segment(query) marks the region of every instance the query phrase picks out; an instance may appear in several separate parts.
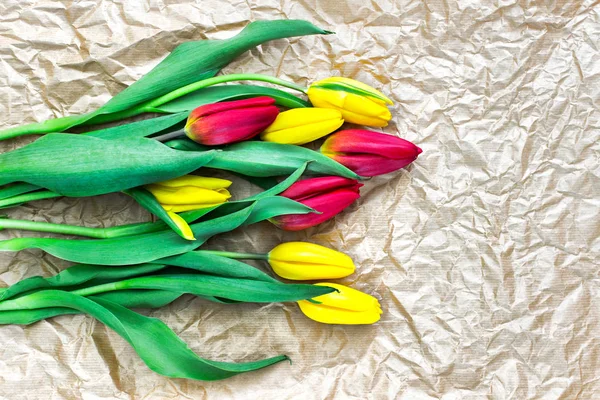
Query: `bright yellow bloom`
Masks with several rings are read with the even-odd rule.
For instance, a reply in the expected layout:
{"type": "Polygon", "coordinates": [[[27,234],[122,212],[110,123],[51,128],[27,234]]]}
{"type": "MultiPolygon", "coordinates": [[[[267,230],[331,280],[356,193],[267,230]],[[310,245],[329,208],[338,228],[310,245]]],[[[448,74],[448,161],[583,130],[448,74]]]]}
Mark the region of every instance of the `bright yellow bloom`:
{"type": "Polygon", "coordinates": [[[170,211],[166,211],[168,215],[171,219],[177,226],[180,229],[182,237],[187,240],[196,240],[190,227],[186,221],[180,216],[174,212],[170,211]]]}
{"type": "Polygon", "coordinates": [[[340,111],[344,120],[348,122],[367,126],[380,127],[386,126],[391,118],[391,114],[386,105],[393,105],[392,101],[380,92],[373,88],[363,83],[352,79],[340,77],[330,77],[314,83],[310,86],[307,93],[310,100],[314,107],[335,109],[340,111]]]}
{"type": "Polygon", "coordinates": [[[343,123],[342,115],[339,111],[328,108],[296,108],[280,113],[275,120],[260,136],[262,140],[276,143],[300,145],[308,143],[320,138],[338,129],[343,123]]]}
{"type": "Polygon", "coordinates": [[[227,189],[233,182],[223,179],[202,177],[191,175],[186,175],[181,177],[166,181],[145,186],[146,189],[151,192],[166,211],[177,212],[181,212],[210,207],[221,204],[227,201],[231,196],[227,189]]]}
{"type": "Polygon", "coordinates": [[[363,324],[372,324],[378,321],[382,312],[379,302],[375,297],[343,285],[331,283],[317,283],[317,285],[335,288],[339,292],[334,292],[324,295],[316,297],[313,300],[321,302],[321,304],[316,304],[306,300],[298,301],[301,311],[308,317],[318,322],[329,324],[350,324],[354,325],[363,324]]]}
{"type": "Polygon", "coordinates": [[[279,245],[272,249],[268,256],[268,260],[274,272],[281,277],[292,280],[308,280],[335,279],[345,277],[351,274],[355,271],[355,266],[351,258],[345,254],[316,244],[304,242],[287,242],[279,245]]]}

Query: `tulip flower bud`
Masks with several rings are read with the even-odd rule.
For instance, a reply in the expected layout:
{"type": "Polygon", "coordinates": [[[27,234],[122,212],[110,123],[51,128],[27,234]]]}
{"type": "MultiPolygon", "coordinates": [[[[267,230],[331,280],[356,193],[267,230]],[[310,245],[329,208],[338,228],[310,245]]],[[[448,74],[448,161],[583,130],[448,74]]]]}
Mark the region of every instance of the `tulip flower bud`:
{"type": "Polygon", "coordinates": [[[419,147],[408,141],[394,136],[366,130],[356,129],[338,131],[330,136],[323,144],[320,150],[323,154],[333,159],[361,176],[370,177],[383,174],[397,170],[406,166],[415,160],[422,151],[419,147]]]}
{"type": "Polygon", "coordinates": [[[280,244],[271,250],[268,255],[268,261],[275,273],[282,278],[293,280],[308,280],[335,279],[345,277],[351,274],[355,271],[355,266],[351,258],[345,254],[316,244],[305,242],[289,242],[280,244]]]}
{"type": "Polygon", "coordinates": [[[388,104],[393,105],[392,101],[380,92],[365,84],[352,79],[340,77],[330,77],[314,83],[310,86],[307,92],[309,99],[314,107],[335,109],[340,111],[344,120],[348,122],[367,126],[380,127],[386,126],[391,118],[391,114],[387,107],[388,104]]]}
{"type": "Polygon", "coordinates": [[[329,324],[350,324],[354,325],[363,324],[372,324],[378,321],[382,312],[380,305],[377,299],[372,296],[346,286],[332,283],[318,283],[315,285],[331,287],[339,291],[316,297],[312,299],[322,304],[318,304],[305,300],[298,301],[301,311],[308,317],[318,322],[329,324]]]}
{"type": "Polygon", "coordinates": [[[197,108],[189,115],[185,129],[186,135],[195,142],[206,145],[219,145],[237,142],[249,139],[257,135],[274,122],[279,112],[274,99],[264,96],[244,100],[228,101],[204,105],[197,108]]]}
{"type": "Polygon", "coordinates": [[[363,185],[352,179],[344,178],[335,176],[327,177],[312,178],[299,181],[292,185],[280,195],[299,202],[321,213],[321,214],[309,213],[311,214],[292,214],[280,216],[271,220],[275,225],[285,230],[292,231],[302,230],[317,225],[334,217],[350,205],[360,197],[359,188],[363,185]]]}
{"type": "Polygon", "coordinates": [[[181,236],[187,240],[196,240],[192,230],[188,223],[180,216],[174,212],[170,211],[167,211],[167,214],[171,220],[175,223],[175,225],[179,228],[181,236]]]}
{"type": "Polygon", "coordinates": [[[261,139],[265,141],[287,144],[300,145],[308,143],[320,138],[338,129],[343,123],[342,114],[338,111],[333,109],[317,108],[297,108],[280,113],[275,120],[261,135],[261,139]]]}
{"type": "Polygon", "coordinates": [[[150,191],[166,211],[175,212],[181,212],[210,207],[221,204],[227,201],[231,196],[227,188],[233,183],[227,180],[190,175],[186,175],[181,177],[158,183],[148,185],[144,187],[150,191]]]}

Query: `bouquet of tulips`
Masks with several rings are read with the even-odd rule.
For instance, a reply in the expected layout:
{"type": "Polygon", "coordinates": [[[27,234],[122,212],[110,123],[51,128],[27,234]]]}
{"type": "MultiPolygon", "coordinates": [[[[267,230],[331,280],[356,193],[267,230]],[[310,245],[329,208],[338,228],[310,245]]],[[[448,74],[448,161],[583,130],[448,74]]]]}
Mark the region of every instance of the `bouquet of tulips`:
{"type": "Polygon", "coordinates": [[[0,155],[0,208],[14,207],[37,200],[63,196],[80,197],[119,192],[129,195],[157,218],[153,222],[98,228],[0,218],[0,229],[15,229],[76,235],[85,239],[24,237],[0,241],[0,252],[36,248],[77,264],[50,278],[32,277],[0,291],[0,324],[26,324],[64,314],[87,313],[113,329],[132,345],[149,368],[165,376],[207,380],[219,379],[264,367],[286,359],[285,355],[248,363],[217,362],[200,358],[160,320],[143,316],[131,309],[161,307],[187,293],[220,303],[297,301],[302,312],[315,321],[332,324],[371,324],[379,320],[381,311],[377,298],[336,283],[285,283],[239,260],[248,259],[266,260],[277,276],[294,281],[319,281],[346,277],[356,271],[350,256],[312,243],[291,242],[278,245],[267,254],[198,250],[212,236],[265,220],[289,232],[303,230],[332,219],[360,197],[361,179],[399,170],[414,161],[422,150],[404,139],[365,129],[340,129],[344,123],[383,128],[391,118],[389,99],[376,89],[352,79],[333,77],[312,83],[308,88],[269,76],[250,74],[216,75],[221,68],[243,52],[266,41],[293,36],[329,33],[305,21],[284,20],[254,22],[232,39],[184,43],[145,76],[94,112],[1,130],[0,140],[31,134],[45,135],[28,145],[0,155]],[[227,170],[263,188],[260,194],[230,202],[232,181],[194,173],[205,168],[227,170]],[[163,116],[78,134],[64,132],[74,127],[118,121],[143,113],[159,113],[163,116]],[[308,101],[279,88],[229,83],[238,81],[261,81],[306,94],[308,101]],[[318,152],[301,146],[326,137],[318,152]]]}

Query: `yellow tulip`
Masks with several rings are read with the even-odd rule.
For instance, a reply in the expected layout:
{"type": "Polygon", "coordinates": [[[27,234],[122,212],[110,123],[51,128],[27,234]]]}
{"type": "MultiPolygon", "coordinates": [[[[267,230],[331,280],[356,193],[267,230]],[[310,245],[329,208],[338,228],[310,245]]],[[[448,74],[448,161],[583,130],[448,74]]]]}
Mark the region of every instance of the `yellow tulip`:
{"type": "Polygon", "coordinates": [[[329,324],[349,324],[353,325],[364,324],[372,324],[378,321],[382,312],[379,302],[375,297],[343,285],[331,283],[319,283],[316,285],[327,286],[337,289],[339,291],[316,297],[312,299],[322,304],[316,304],[306,300],[298,301],[301,311],[308,317],[318,322],[329,324]]]}
{"type": "Polygon", "coordinates": [[[186,221],[180,216],[174,212],[168,211],[166,212],[171,219],[177,226],[180,229],[182,237],[187,240],[196,240],[190,227],[186,221]]]}
{"type": "Polygon", "coordinates": [[[262,140],[284,144],[302,145],[311,142],[324,136],[338,129],[344,122],[341,112],[328,108],[296,108],[280,113],[275,120],[260,136],[262,140]]]}
{"type": "Polygon", "coordinates": [[[191,175],[186,175],[172,180],[151,184],[144,187],[151,192],[166,211],[177,212],[181,212],[210,207],[221,204],[227,201],[231,196],[227,188],[231,185],[231,181],[215,178],[210,178],[191,175]]]}
{"type": "Polygon", "coordinates": [[[391,114],[386,105],[393,105],[392,101],[380,92],[370,86],[358,81],[352,79],[340,77],[330,77],[314,83],[310,86],[307,93],[310,100],[314,107],[335,109],[340,111],[344,120],[351,123],[376,127],[382,127],[386,126],[391,118],[391,114]]]}
{"type": "Polygon", "coordinates": [[[355,266],[351,258],[345,254],[316,244],[304,242],[287,242],[279,245],[272,249],[268,256],[268,261],[275,273],[281,277],[292,280],[309,280],[332,279],[345,277],[351,274],[355,271],[355,266]]]}

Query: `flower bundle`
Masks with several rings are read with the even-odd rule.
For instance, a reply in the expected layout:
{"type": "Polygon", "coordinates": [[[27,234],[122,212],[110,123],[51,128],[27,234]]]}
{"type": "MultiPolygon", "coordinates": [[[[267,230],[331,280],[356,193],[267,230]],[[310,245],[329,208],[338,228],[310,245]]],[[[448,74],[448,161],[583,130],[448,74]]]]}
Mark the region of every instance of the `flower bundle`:
{"type": "Polygon", "coordinates": [[[317,322],[335,324],[371,324],[379,320],[382,311],[375,297],[336,283],[284,283],[239,260],[244,259],[265,260],[276,275],[291,281],[318,281],[343,278],[356,271],[350,256],[312,243],[291,242],[278,245],[267,254],[198,250],[210,237],[265,220],[280,228],[291,231],[303,230],[332,219],[360,198],[361,180],[401,169],[416,159],[422,150],[406,140],[366,129],[339,129],[346,123],[383,128],[391,118],[391,100],[374,88],[352,79],[334,77],[315,82],[307,88],[269,76],[250,74],[216,75],[221,68],[243,52],[266,41],[293,36],[329,33],[305,21],[255,21],[230,40],[183,43],[153,70],[96,111],[83,115],[66,117],[0,131],[0,140],[36,133],[45,135],[28,145],[0,155],[0,208],[12,208],[31,201],[62,196],[81,197],[117,192],[129,195],[156,217],[158,221],[102,228],[95,228],[0,218],[0,229],[18,229],[82,236],[86,239],[24,237],[0,241],[0,252],[36,248],[77,264],[50,278],[32,277],[0,291],[0,324],[26,324],[63,314],[86,313],[108,325],[132,345],[149,368],[165,376],[207,380],[220,379],[284,361],[285,355],[239,365],[200,359],[161,321],[136,313],[131,309],[163,306],[188,293],[213,302],[232,304],[242,302],[298,302],[301,312],[317,322]],[[207,167],[232,172],[260,186],[264,191],[245,199],[229,201],[235,191],[230,180],[193,174],[207,167]],[[163,116],[79,134],[65,133],[69,128],[122,120],[149,111],[163,116]],[[306,94],[308,101],[277,88],[224,83],[249,80],[262,81],[306,94]],[[318,152],[301,146],[328,136],[318,152]]]}

